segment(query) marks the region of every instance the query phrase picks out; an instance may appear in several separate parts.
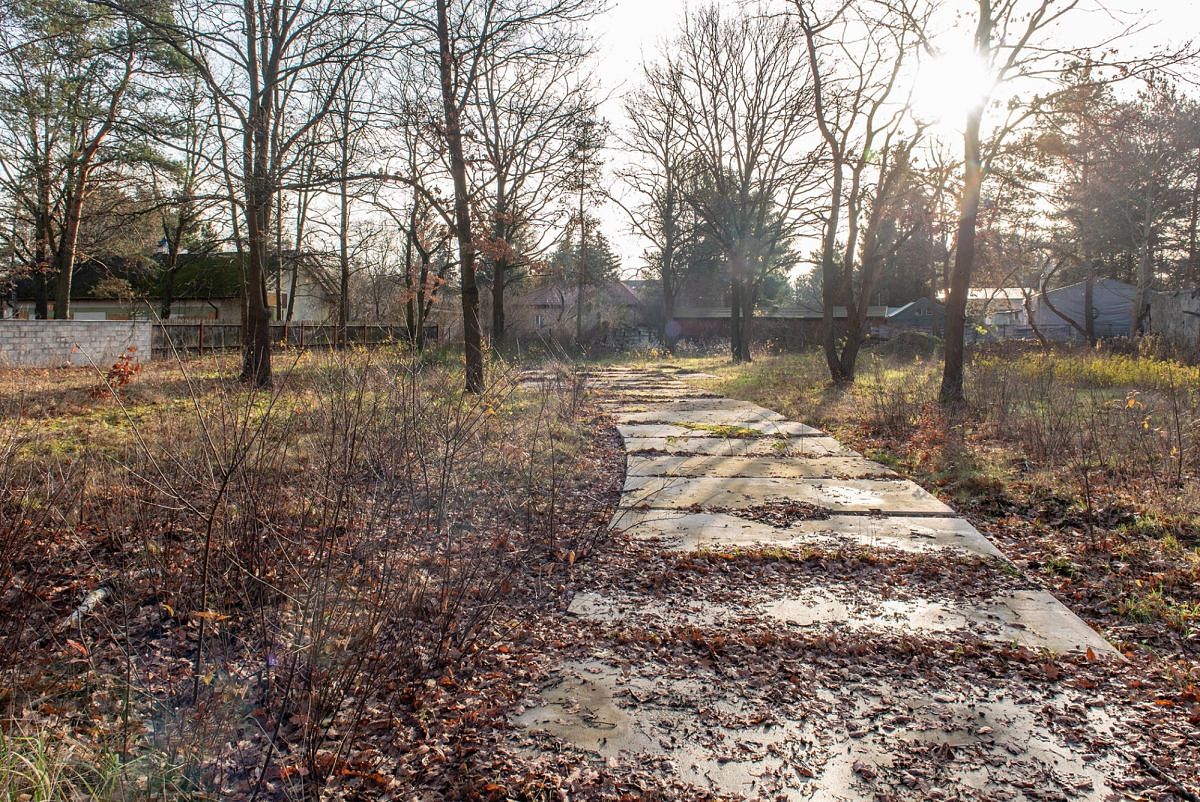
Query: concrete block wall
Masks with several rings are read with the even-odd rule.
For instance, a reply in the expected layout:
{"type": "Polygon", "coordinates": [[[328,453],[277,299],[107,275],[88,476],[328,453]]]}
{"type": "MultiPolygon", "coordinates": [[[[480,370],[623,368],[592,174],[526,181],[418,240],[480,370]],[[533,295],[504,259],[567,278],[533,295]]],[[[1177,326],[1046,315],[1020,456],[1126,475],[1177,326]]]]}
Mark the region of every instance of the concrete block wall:
{"type": "Polygon", "coordinates": [[[94,363],[103,369],[108,367],[131,346],[135,347],[134,358],[140,361],[150,361],[152,352],[151,321],[20,320],[0,319],[0,367],[11,366],[51,367],[68,366],[90,366],[94,363]]]}

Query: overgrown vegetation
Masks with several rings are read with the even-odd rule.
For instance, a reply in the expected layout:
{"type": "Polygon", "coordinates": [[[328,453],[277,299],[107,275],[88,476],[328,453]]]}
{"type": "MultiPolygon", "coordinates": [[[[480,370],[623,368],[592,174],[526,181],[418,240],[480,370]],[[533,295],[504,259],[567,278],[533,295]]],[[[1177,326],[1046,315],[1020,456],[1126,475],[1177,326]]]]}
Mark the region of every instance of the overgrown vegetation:
{"type": "MultiPolygon", "coordinates": [[[[428,763],[424,753],[468,748],[465,739],[444,740],[499,702],[471,691],[472,683],[509,678],[479,667],[508,653],[499,643],[531,636],[507,623],[555,605],[565,576],[601,535],[622,473],[581,402],[580,383],[571,371],[552,366],[529,382],[511,368],[482,395],[463,394],[460,369],[415,361],[403,350],[299,355],[268,394],[218,377],[234,373],[214,357],[174,367],[155,364],[105,393],[91,393],[95,372],[1,373],[0,471],[0,800],[255,798],[317,799],[328,793],[400,792],[404,766],[428,763]]],[[[422,783],[467,783],[449,796],[470,795],[471,775],[422,778],[422,783]]]]}

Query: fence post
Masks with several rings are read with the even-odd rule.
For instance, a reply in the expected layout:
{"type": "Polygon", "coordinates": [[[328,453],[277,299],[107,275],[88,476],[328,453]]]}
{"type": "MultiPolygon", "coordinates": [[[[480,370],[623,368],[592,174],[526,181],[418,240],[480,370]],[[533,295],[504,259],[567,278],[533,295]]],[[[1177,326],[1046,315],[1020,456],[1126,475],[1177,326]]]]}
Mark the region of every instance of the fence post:
{"type": "Polygon", "coordinates": [[[299,348],[303,351],[305,343],[304,330],[304,324],[305,323],[301,322],[299,332],[299,348]]]}
{"type": "Polygon", "coordinates": [[[204,322],[202,318],[199,323],[198,344],[198,355],[203,355],[204,349],[204,322]]]}

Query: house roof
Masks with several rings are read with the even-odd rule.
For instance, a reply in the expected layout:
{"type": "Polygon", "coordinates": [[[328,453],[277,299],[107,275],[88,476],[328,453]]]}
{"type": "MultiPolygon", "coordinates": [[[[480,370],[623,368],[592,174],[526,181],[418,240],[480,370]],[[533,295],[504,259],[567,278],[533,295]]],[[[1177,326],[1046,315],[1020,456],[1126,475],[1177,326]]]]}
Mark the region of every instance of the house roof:
{"type": "MultiPolygon", "coordinates": [[[[1023,302],[1026,292],[1034,292],[1020,287],[980,287],[968,289],[968,301],[996,301],[1023,302]]],[[[945,290],[940,290],[937,294],[939,301],[944,301],[947,294],[945,290]]]]}
{"type": "Polygon", "coordinates": [[[895,317],[903,314],[914,307],[928,306],[942,309],[942,304],[925,298],[921,298],[897,307],[887,306],[887,318],[895,317]]]}
{"type": "MultiPolygon", "coordinates": [[[[563,281],[555,281],[545,283],[514,299],[512,303],[516,306],[548,307],[570,306],[576,304],[578,288],[574,284],[563,281]]],[[[609,281],[598,285],[590,285],[585,289],[584,298],[604,295],[607,300],[622,306],[631,307],[641,306],[641,302],[635,292],[622,281],[609,281]]]]}

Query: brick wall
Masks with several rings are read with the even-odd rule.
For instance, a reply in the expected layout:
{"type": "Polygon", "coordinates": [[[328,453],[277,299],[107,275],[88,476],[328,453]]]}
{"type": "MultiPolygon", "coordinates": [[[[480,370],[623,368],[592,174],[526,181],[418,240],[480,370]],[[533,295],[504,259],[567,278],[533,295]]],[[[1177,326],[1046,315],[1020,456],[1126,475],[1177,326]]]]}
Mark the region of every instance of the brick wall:
{"type": "Polygon", "coordinates": [[[140,361],[150,361],[152,350],[150,321],[10,320],[0,320],[0,366],[20,366],[54,367],[67,365],[86,366],[94,363],[105,369],[131,346],[136,347],[135,357],[140,361]]]}

